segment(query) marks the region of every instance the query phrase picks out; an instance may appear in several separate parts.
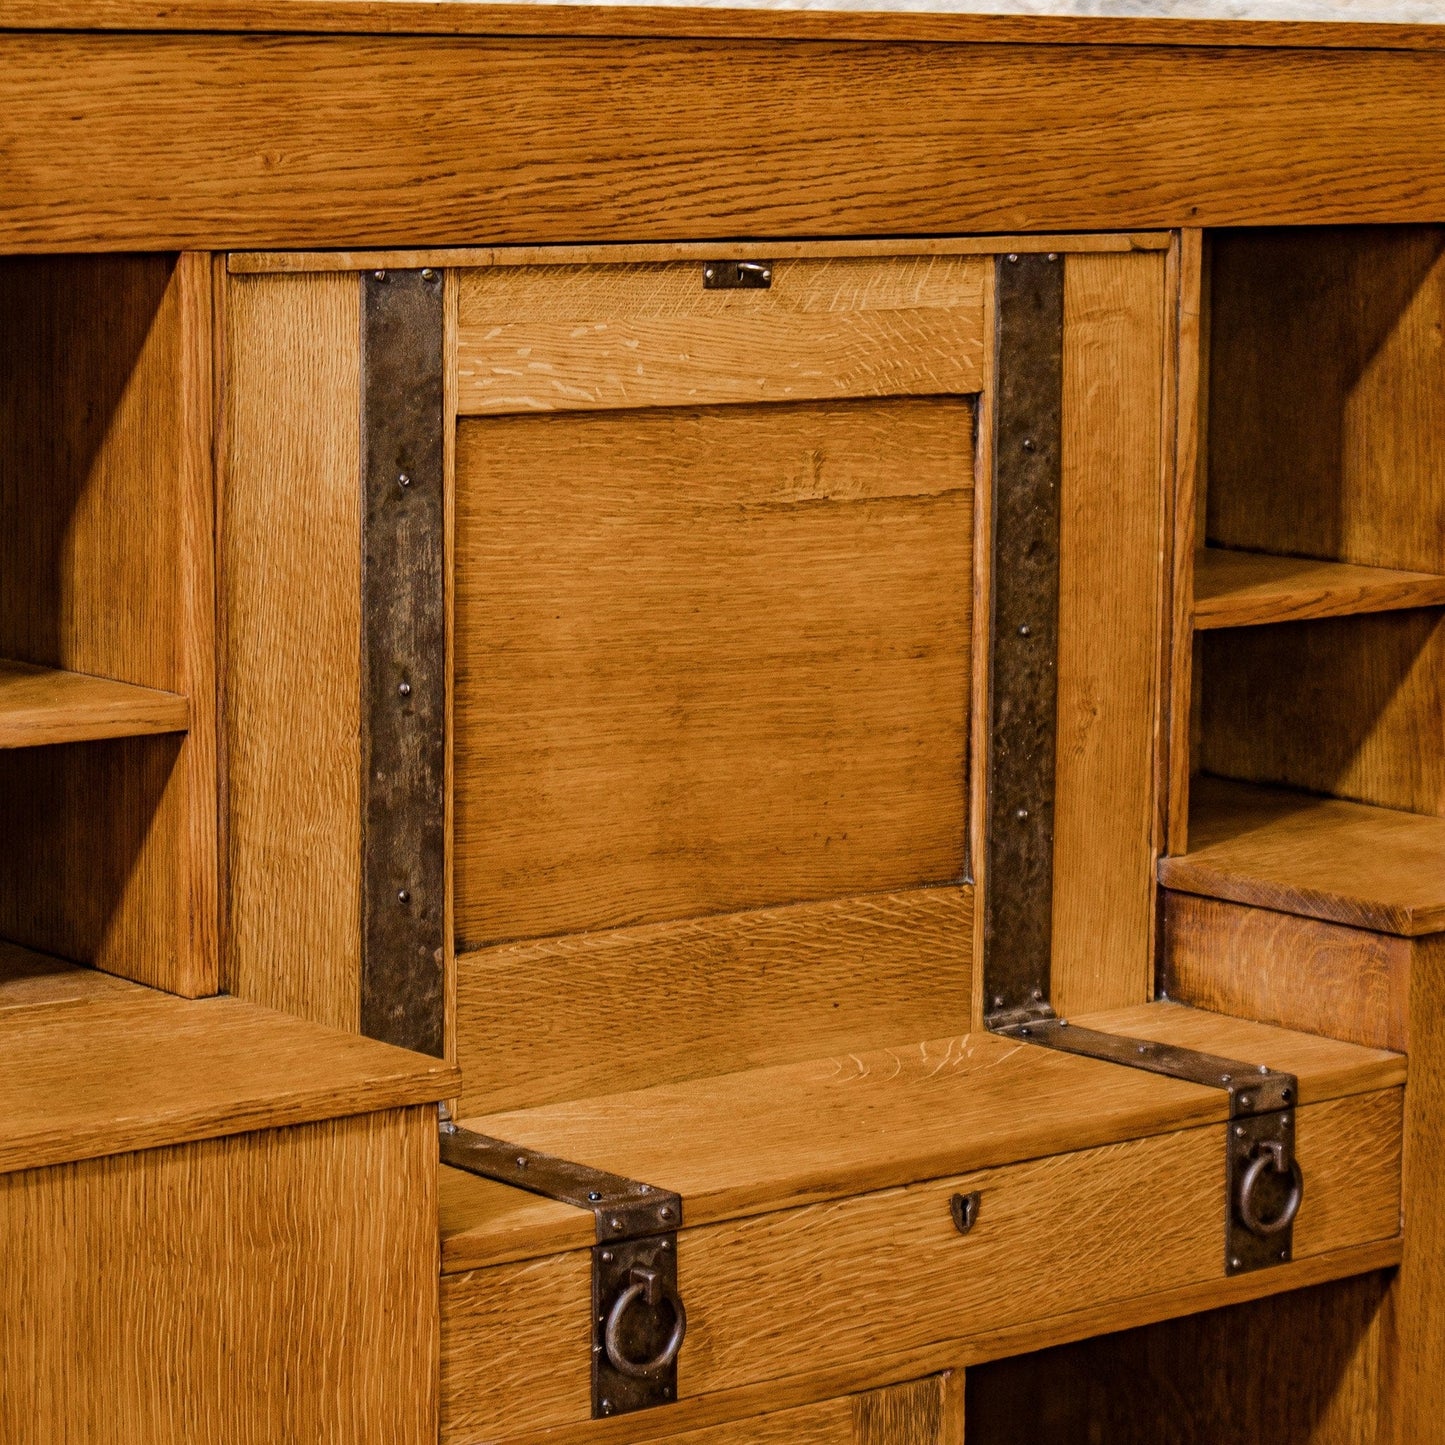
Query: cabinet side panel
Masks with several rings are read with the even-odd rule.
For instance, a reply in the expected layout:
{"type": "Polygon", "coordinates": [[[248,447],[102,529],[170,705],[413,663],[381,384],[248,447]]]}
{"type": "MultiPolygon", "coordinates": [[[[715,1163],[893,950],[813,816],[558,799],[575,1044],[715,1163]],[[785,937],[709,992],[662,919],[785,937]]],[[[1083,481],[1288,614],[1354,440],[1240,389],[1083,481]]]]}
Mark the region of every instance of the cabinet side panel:
{"type": "Polygon", "coordinates": [[[1155,855],[1155,760],[1158,747],[1163,558],[1166,384],[1170,368],[1165,258],[1161,253],[1069,257],[1065,301],[1064,422],[1053,929],[1053,1003],[1065,1015],[1144,1002],[1150,997],[1155,855]]]}
{"type": "Polygon", "coordinates": [[[437,1226],[434,1112],[420,1107],[21,1172],[0,1178],[0,1250],[6,1298],[0,1328],[7,1368],[0,1375],[0,1436],[15,1442],[146,1440],[151,1445],[190,1445],[199,1440],[265,1445],[284,1440],[332,1440],[364,1445],[422,1445],[436,1440],[437,1226]],[[84,1381],[76,1380],[76,1355],[85,1357],[84,1381]]]}
{"type": "Polygon", "coordinates": [[[353,1032],[359,1025],[360,887],[360,621],[359,298],[354,275],[234,278],[227,287],[224,461],[221,516],[223,719],[227,779],[226,816],[229,892],[222,978],[228,993],[353,1032]]]}

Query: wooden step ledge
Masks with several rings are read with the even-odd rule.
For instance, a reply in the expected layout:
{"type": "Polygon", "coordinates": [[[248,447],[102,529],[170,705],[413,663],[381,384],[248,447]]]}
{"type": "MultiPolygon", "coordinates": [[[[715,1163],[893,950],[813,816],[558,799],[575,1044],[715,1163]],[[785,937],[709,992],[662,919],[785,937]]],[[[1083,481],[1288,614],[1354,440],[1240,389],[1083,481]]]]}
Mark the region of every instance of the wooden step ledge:
{"type": "Polygon", "coordinates": [[[1160,861],[1159,880],[1170,889],[1407,937],[1445,931],[1445,819],[1202,776],[1191,785],[1188,853],[1160,861]]]}
{"type": "Polygon", "coordinates": [[[189,703],[186,697],[170,692],[132,685],[109,679],[0,659],[0,748],[20,748],[187,731],[189,724],[189,703]]]}
{"type": "Polygon", "coordinates": [[[1249,626],[1445,605],[1445,576],[1220,548],[1205,548],[1195,553],[1194,627],[1199,630],[1249,626]]]}
{"type": "Polygon", "coordinates": [[[229,998],[182,999],[5,945],[0,958],[0,1173],[413,1105],[429,1104],[456,1094],[456,1069],[446,1063],[229,998]]]}
{"type": "MultiPolygon", "coordinates": [[[[689,1228],[1222,1121],[1227,1115],[1226,1094],[1217,1090],[977,1032],[902,1048],[781,1066],[461,1121],[478,1132],[615,1172],[681,1193],[689,1228]]],[[[1400,1085],[1406,1068],[1403,1056],[1162,1003],[1075,1020],[1098,1028],[1275,1067],[1298,1075],[1301,1106],[1400,1085]]],[[[443,1167],[441,1195],[444,1274],[580,1248],[594,1241],[591,1214],[443,1167]]]]}

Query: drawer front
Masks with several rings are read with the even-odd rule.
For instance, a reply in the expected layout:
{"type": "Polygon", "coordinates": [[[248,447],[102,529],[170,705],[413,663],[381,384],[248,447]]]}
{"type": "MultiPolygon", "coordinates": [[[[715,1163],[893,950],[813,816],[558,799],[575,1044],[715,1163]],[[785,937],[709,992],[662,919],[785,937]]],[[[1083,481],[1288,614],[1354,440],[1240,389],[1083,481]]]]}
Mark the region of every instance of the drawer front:
{"type": "MultiPolygon", "coordinates": [[[[857,1364],[1045,1320],[1074,1311],[1224,1280],[1224,1124],[1045,1158],[954,1178],[685,1230],[679,1237],[679,1278],[691,1325],[679,1363],[680,1399],[857,1364]],[[964,1236],[954,1226],[950,1204],[954,1193],[980,1192],[976,1225],[964,1236]]],[[[518,1402],[523,1402],[528,1430],[589,1418],[589,1253],[576,1252],[449,1276],[442,1280],[442,1401],[444,1438],[459,1444],[517,1434],[518,1402]]],[[[1308,1184],[1294,1233],[1295,1261],[1398,1235],[1402,1089],[1389,1089],[1309,1106],[1298,1114],[1298,1153],[1308,1184]]],[[[1277,1287],[1288,1288],[1290,1266],[1280,1267],[1277,1287]]]]}

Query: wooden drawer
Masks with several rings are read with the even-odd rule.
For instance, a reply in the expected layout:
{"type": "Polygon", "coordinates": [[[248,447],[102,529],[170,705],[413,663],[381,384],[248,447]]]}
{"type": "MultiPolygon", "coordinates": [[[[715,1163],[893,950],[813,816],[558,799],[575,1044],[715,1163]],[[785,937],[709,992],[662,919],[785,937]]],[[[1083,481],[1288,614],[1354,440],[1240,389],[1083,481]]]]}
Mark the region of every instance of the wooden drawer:
{"type": "MultiPolygon", "coordinates": [[[[1071,1329],[1098,1330],[1098,1313],[1158,1317],[1232,1298],[1225,1285],[1268,1293],[1316,1277],[1319,1269],[1400,1234],[1401,1062],[1394,1056],[1220,1019],[1215,1027],[1244,1046],[1273,1036],[1275,1061],[1301,1067],[1296,1151],[1307,1181],[1289,1263],[1226,1282],[1224,1157],[1230,1123],[1208,1117],[1223,1093],[1119,1067],[977,1035],[920,1049],[917,1064],[901,1055],[833,1061],[833,1092],[845,1097],[852,1132],[838,1131],[821,1065],[810,1085],[786,1070],[758,1070],[750,1085],[771,1103],[771,1138],[757,1138],[752,1160],[717,1169],[711,1194],[695,1163],[647,1176],[682,1190],[687,1226],[678,1236],[678,1274],[690,1328],[679,1362],[678,1399],[685,1402],[831,1371],[862,1381],[885,1360],[988,1358],[1071,1329]],[[904,1175],[896,1186],[871,1188],[869,1135],[904,1175]],[[952,1197],[978,1192],[977,1222],[963,1235],[953,1223],[952,1197]],[[991,1149],[1011,1162],[976,1169],[939,1169],[947,1159],[988,1158],[991,1149]],[[772,1172],[791,1148],[797,1169],[790,1188],[778,1188],[772,1172]],[[953,1133],[929,1165],[923,1149],[953,1133]],[[1058,1152],[1065,1137],[1095,1145],[1058,1152]]],[[[516,1214],[458,1230],[467,1208],[443,1185],[445,1275],[442,1282],[442,1407],[444,1439],[462,1445],[588,1420],[591,1251],[583,1245],[536,1255],[519,1242],[516,1214]],[[464,1268],[486,1250],[515,1257],[488,1267],[464,1268]]],[[[628,1096],[613,1107],[641,1111],[649,1129],[690,1142],[694,1159],[737,1142],[728,1125],[747,1113],[740,1076],[692,1088],[711,1097],[711,1124],[697,1110],[685,1130],[675,1088],[628,1096]]],[[[567,1125],[543,1110],[488,1121],[490,1133],[578,1156],[577,1117],[585,1111],[595,1127],[609,1108],[595,1099],[567,1125]]],[[[557,1204],[529,1203],[540,1239],[558,1227],[557,1204]]],[[[1198,1022],[1167,1005],[1136,1025],[1198,1022]]],[[[623,1137],[608,1158],[644,1162],[623,1137]]]]}

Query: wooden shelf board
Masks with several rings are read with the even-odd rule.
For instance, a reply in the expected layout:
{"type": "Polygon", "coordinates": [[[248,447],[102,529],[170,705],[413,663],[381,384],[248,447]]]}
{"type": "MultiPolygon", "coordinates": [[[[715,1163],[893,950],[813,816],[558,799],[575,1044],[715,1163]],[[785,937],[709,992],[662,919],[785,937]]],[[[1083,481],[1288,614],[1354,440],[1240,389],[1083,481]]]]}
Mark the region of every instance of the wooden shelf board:
{"type": "Polygon", "coordinates": [[[0,958],[0,1173],[438,1101],[456,1095],[458,1072],[446,1063],[229,998],[182,999],[5,945],[0,958]]]}
{"type": "MultiPolygon", "coordinates": [[[[899,1048],[772,1067],[462,1121],[476,1131],[680,1192],[689,1227],[1222,1121],[1227,1113],[1226,1095],[1215,1090],[982,1032],[899,1048]]],[[[1403,1083],[1402,1056],[1162,1003],[1076,1021],[1296,1072],[1303,1105],[1403,1083]]],[[[583,1247],[595,1238],[591,1214],[443,1167],[441,1197],[444,1273],[583,1247]]]]}
{"type": "Polygon", "coordinates": [[[1431,606],[1445,605],[1445,577],[1423,573],[1207,547],[1195,553],[1194,624],[1196,631],[1313,619],[1431,606]]]}
{"type": "Polygon", "coordinates": [[[1192,786],[1189,824],[1190,852],[1160,861],[1159,881],[1175,890],[1412,938],[1445,930],[1445,819],[1202,776],[1192,786]]]}
{"type": "Polygon", "coordinates": [[[0,748],[18,748],[187,731],[189,724],[189,701],[182,695],[93,676],[0,659],[0,748]]]}

